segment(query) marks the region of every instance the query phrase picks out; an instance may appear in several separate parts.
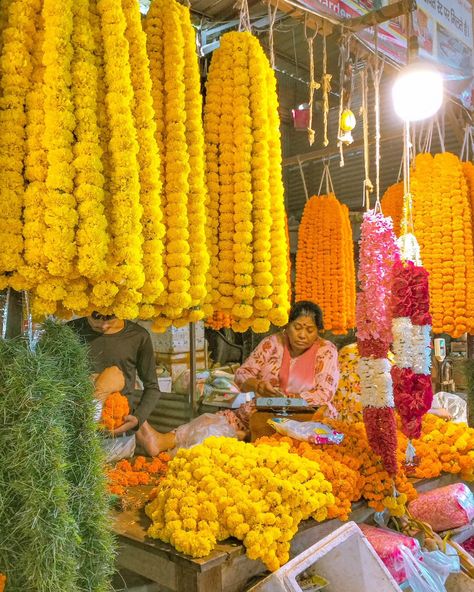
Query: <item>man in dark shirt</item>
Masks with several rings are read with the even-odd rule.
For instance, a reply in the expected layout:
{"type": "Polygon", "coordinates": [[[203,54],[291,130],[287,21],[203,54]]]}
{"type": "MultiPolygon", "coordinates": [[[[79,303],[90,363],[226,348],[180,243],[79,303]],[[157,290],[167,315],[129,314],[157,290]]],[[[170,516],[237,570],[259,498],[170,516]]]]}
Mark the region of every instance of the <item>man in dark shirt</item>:
{"type": "Polygon", "coordinates": [[[129,399],[131,414],[125,417],[125,423],[113,431],[112,435],[116,436],[134,429],[137,443],[141,445],[150,456],[155,456],[160,452],[174,445],[174,436],[159,433],[151,427],[147,420],[159,400],[160,394],[157,381],[154,352],[150,336],[144,328],[130,321],[118,319],[111,315],[107,316],[93,311],[91,316],[77,319],[67,323],[89,347],[89,357],[95,382],[95,397],[103,402],[113,391],[119,391],[129,399]],[[135,388],[137,374],[143,384],[143,392],[137,407],[133,409],[131,398],[135,388]]]}

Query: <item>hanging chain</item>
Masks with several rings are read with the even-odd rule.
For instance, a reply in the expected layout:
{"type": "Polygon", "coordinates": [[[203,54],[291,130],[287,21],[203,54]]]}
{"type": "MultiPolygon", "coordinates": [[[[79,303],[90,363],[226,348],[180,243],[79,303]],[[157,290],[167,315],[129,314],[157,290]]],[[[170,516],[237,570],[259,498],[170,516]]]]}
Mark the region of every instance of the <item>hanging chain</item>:
{"type": "Polygon", "coordinates": [[[318,32],[318,28],[313,35],[308,35],[307,30],[307,14],[305,17],[305,35],[308,45],[308,47],[310,66],[309,104],[309,119],[307,131],[308,131],[308,135],[309,145],[312,146],[315,139],[315,132],[312,128],[313,122],[313,112],[314,94],[315,90],[319,89],[320,85],[316,82],[315,77],[314,52],[314,41],[318,32]]]}

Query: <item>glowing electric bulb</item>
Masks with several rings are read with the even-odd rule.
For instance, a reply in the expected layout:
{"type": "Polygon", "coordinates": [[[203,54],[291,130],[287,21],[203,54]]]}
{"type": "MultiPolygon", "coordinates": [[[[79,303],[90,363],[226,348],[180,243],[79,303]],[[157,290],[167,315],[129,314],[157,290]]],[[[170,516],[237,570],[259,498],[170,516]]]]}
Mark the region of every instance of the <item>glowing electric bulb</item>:
{"type": "Polygon", "coordinates": [[[438,111],[442,104],[443,100],[443,81],[440,72],[428,64],[422,63],[413,63],[401,70],[396,79],[392,89],[392,94],[395,110],[398,116],[405,121],[419,121],[431,117],[438,111]]]}

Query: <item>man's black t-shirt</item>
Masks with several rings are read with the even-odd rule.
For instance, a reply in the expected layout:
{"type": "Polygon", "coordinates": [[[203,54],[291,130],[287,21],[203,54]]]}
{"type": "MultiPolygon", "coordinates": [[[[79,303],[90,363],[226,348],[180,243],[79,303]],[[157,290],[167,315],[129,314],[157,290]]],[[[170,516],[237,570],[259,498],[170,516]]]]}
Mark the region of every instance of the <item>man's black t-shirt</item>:
{"type": "Polygon", "coordinates": [[[105,334],[94,331],[85,317],[71,321],[67,324],[80,336],[89,347],[89,357],[92,373],[100,373],[107,367],[116,366],[122,370],[125,378],[125,386],[122,393],[129,397],[134,392],[137,374],[143,384],[144,390],[140,401],[133,413],[138,419],[140,425],[147,420],[157,403],[160,395],[157,380],[154,352],[150,336],[144,328],[137,324],[127,320],[122,330],[113,334],[105,334]]]}

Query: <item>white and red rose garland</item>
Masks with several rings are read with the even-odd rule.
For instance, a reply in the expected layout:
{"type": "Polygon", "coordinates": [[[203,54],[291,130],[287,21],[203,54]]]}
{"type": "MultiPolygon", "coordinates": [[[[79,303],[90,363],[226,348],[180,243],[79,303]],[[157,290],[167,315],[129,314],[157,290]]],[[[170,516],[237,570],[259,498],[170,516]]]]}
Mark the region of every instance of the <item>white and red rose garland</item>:
{"type": "Polygon", "coordinates": [[[361,379],[361,400],[363,407],[363,414],[368,440],[375,453],[381,456],[385,468],[390,475],[397,474],[397,436],[391,368],[388,358],[388,353],[392,340],[392,324],[391,303],[392,275],[394,263],[399,260],[399,252],[391,218],[386,218],[380,213],[370,211],[365,214],[361,227],[359,279],[360,291],[357,296],[356,318],[357,322],[358,347],[360,355],[359,372],[361,379]]]}
{"type": "Polygon", "coordinates": [[[391,371],[393,381],[395,404],[402,422],[402,431],[409,439],[420,438],[422,417],[431,407],[433,396],[431,377],[431,316],[429,312],[429,298],[428,273],[425,268],[410,261],[397,261],[394,267],[392,294],[392,309],[393,349],[396,364],[391,371]]]}

